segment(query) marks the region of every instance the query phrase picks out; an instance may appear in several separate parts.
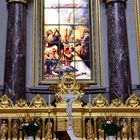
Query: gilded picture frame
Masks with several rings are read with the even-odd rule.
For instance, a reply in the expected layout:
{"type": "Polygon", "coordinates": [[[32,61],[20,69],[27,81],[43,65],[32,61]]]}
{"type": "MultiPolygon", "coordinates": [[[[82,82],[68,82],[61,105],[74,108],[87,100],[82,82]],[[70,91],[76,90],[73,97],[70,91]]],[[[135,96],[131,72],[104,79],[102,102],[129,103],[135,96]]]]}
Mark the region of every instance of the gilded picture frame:
{"type": "MultiPolygon", "coordinates": [[[[32,84],[33,86],[38,85],[45,85],[49,84],[54,83],[61,78],[60,76],[57,78],[53,78],[51,79],[50,77],[45,79],[44,76],[44,63],[45,65],[44,56],[44,39],[45,41],[44,33],[46,33],[48,31],[44,29],[49,27],[47,23],[45,23],[46,17],[48,18],[47,21],[49,21],[49,18],[43,13],[47,13],[44,9],[44,1],[40,1],[36,0],[34,2],[34,29],[33,48],[33,65],[32,80],[32,84]]],[[[91,53],[90,58],[90,60],[88,59],[90,62],[90,73],[91,73],[89,78],[75,78],[79,80],[79,81],[83,81],[88,83],[97,84],[97,68],[98,70],[98,74],[99,82],[98,84],[102,85],[102,62],[101,53],[102,51],[101,46],[100,19],[100,0],[96,0],[96,2],[93,0],[90,1],[90,6],[88,7],[90,11],[90,14],[89,12],[91,22],[90,23],[90,33],[91,39],[89,43],[92,47],[92,49],[88,51],[91,53]],[[95,36],[95,28],[96,28],[96,32],[97,34],[95,36]],[[94,41],[97,40],[97,42],[94,41]],[[96,45],[97,43],[98,45],[98,46],[96,45]],[[98,66],[97,64],[98,62],[98,66]]],[[[49,6],[49,8],[45,8],[49,11],[48,13],[54,12],[53,11],[53,7],[52,10],[49,6]]],[[[66,66],[70,64],[66,64],[65,59],[62,64],[66,66]]],[[[83,63],[83,62],[78,60],[79,64],[83,63]]],[[[75,40],[73,47],[74,45],[75,47],[76,42],[75,40]]],[[[77,70],[74,66],[75,66],[75,61],[73,67],[77,70]]],[[[64,16],[65,18],[65,15],[61,15],[61,17],[64,16]]],[[[67,12],[67,9],[65,9],[65,12],[67,12]]],[[[70,59],[70,63],[72,64],[72,62],[70,59]]],[[[84,65],[82,69],[84,69],[85,66],[84,65]]],[[[61,73],[57,73],[58,76],[61,73]]],[[[73,28],[75,28],[78,26],[76,25],[74,26],[77,26],[73,28]]],[[[61,37],[62,39],[62,35],[61,33],[61,37]]],[[[50,2],[49,2],[50,4],[52,3],[50,2]]],[[[69,9],[71,8],[69,7],[68,7],[69,9]]],[[[49,29],[48,29],[49,31],[51,30],[49,29]]],[[[76,32],[76,30],[73,31],[76,32]]],[[[67,43],[66,40],[65,43],[67,43]]],[[[85,7],[82,9],[83,10],[85,7]]],[[[82,72],[85,73],[87,72],[82,72]]]]}
{"type": "MultiPolygon", "coordinates": [[[[139,77],[140,77],[140,4],[139,0],[134,0],[134,6],[135,20],[136,35],[136,42],[137,48],[138,62],[138,67],[139,77]]],[[[140,78],[139,78],[139,82],[140,82],[140,78]]]]}

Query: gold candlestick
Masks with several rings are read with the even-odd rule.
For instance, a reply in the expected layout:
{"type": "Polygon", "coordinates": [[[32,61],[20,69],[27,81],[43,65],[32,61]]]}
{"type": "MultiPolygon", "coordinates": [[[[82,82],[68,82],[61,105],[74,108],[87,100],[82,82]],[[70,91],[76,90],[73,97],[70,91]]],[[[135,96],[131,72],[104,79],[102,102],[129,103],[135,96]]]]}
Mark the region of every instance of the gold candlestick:
{"type": "Polygon", "coordinates": [[[48,96],[48,101],[49,107],[48,111],[50,114],[50,101],[51,95],[48,96]]]}
{"type": "Polygon", "coordinates": [[[91,94],[89,94],[89,111],[91,114],[91,94]]]}

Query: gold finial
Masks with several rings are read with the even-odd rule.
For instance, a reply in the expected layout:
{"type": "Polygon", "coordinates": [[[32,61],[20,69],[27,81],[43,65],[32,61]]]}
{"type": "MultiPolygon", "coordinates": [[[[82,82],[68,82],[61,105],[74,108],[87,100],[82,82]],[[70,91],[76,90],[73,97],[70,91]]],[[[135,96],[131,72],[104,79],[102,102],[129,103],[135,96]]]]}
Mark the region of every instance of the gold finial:
{"type": "Polygon", "coordinates": [[[13,107],[13,103],[11,99],[9,99],[7,95],[3,95],[1,99],[0,100],[0,107],[5,108],[9,107],[13,107]]]}
{"type": "Polygon", "coordinates": [[[104,97],[100,94],[92,101],[93,106],[100,107],[104,107],[109,105],[109,104],[106,98],[104,97]]]}
{"type": "Polygon", "coordinates": [[[32,107],[46,107],[47,105],[45,100],[38,94],[35,96],[36,97],[32,99],[29,106],[32,107]]]}
{"type": "Polygon", "coordinates": [[[132,107],[137,107],[140,103],[140,99],[134,94],[133,94],[126,100],[126,104],[124,105],[132,107]]]}

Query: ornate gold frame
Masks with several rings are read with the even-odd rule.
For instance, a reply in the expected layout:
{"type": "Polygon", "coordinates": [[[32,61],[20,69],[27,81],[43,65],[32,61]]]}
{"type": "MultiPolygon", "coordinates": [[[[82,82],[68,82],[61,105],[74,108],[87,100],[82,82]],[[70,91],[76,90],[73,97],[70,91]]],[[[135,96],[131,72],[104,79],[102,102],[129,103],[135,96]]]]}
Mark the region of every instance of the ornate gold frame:
{"type": "Polygon", "coordinates": [[[139,0],[134,0],[134,9],[135,17],[135,21],[136,27],[135,25],[136,29],[136,39],[137,49],[138,61],[138,65],[139,79],[139,83],[140,81],[140,13],[139,0]]]}
{"type": "MultiPolygon", "coordinates": [[[[42,63],[42,58],[41,54],[42,50],[42,43],[39,38],[42,38],[42,24],[41,24],[43,16],[40,16],[44,14],[42,13],[43,8],[42,8],[37,5],[42,5],[42,1],[34,0],[34,12],[33,21],[34,25],[33,30],[33,53],[32,60],[33,58],[32,71],[32,86],[37,86],[40,84],[50,84],[56,82],[50,81],[52,82],[46,81],[42,81],[42,65],[39,64],[42,63]],[[40,19],[38,18],[41,17],[40,19]],[[40,11],[40,15],[39,13],[40,11]],[[40,28],[40,32],[39,30],[40,28]],[[38,60],[39,58],[39,62],[38,60]]],[[[93,65],[94,63],[93,68],[95,68],[95,70],[92,70],[92,74],[93,72],[95,76],[92,76],[95,78],[91,81],[84,81],[88,83],[101,85],[103,84],[102,75],[102,55],[101,57],[102,51],[101,33],[100,16],[100,5],[101,1],[100,0],[96,0],[95,2],[95,8],[96,6],[94,13],[95,11],[96,21],[93,23],[96,24],[97,36],[97,42],[94,41],[95,40],[95,36],[92,41],[93,42],[94,42],[99,45],[97,46],[99,47],[94,47],[93,56],[94,54],[93,65]],[[98,78],[99,80],[97,84],[97,80],[97,67],[98,67],[99,71],[99,76],[98,78]],[[98,54],[96,53],[97,48],[98,50],[98,54]],[[97,66],[97,62],[99,65],[97,66]],[[98,60],[97,58],[98,56],[98,60]]],[[[91,9],[93,7],[94,5],[91,5],[91,9]]],[[[92,29],[94,25],[92,23],[92,29]]],[[[94,20],[93,18],[92,21],[94,20]]],[[[93,33],[94,35],[94,30],[93,33]]]]}

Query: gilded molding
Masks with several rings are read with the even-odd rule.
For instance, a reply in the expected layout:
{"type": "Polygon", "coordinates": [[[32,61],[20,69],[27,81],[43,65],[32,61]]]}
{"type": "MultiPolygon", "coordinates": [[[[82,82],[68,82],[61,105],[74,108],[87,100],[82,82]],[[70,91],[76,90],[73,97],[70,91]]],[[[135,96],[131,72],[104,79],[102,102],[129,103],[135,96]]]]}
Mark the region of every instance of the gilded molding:
{"type": "Polygon", "coordinates": [[[37,0],[34,0],[34,4],[33,11],[34,11],[33,18],[33,34],[34,32],[33,39],[33,50],[32,48],[33,53],[32,58],[33,62],[32,67],[32,86],[35,86],[36,76],[35,78],[36,70],[36,49],[37,45],[36,41],[37,35],[37,0]]]}
{"type": "MultiPolygon", "coordinates": [[[[32,57],[33,61],[32,68],[32,86],[38,85],[39,83],[42,84],[48,84],[56,82],[54,81],[44,81],[42,78],[42,71],[43,69],[42,64],[41,66],[43,60],[42,59],[42,47],[41,47],[40,47],[39,52],[39,63],[38,62],[36,58],[37,58],[37,51],[36,51],[38,47],[38,43],[39,41],[40,46],[41,46],[43,45],[42,39],[43,37],[42,31],[43,27],[42,25],[43,19],[43,1],[39,1],[41,2],[39,4],[37,0],[34,0],[34,14],[33,18],[34,22],[34,28],[33,35],[34,33],[33,40],[33,53],[32,57]],[[38,31],[39,31],[40,40],[38,41],[38,40],[37,35],[38,37],[38,31]],[[38,17],[38,11],[40,11],[40,17],[38,17]],[[40,32],[39,30],[40,28],[41,30],[40,32]],[[39,18],[39,23],[38,21],[39,18]],[[38,66],[39,65],[39,68],[38,66]]],[[[91,15],[92,13],[91,20],[93,21],[92,28],[93,29],[92,33],[93,37],[95,34],[94,35],[95,29],[93,28],[96,28],[94,24],[95,24],[96,21],[97,29],[97,35],[98,37],[97,42],[98,46],[97,49],[99,50],[96,55],[96,50],[95,43],[92,50],[92,52],[94,57],[91,59],[93,60],[92,64],[95,69],[92,71],[93,75],[93,79],[90,81],[86,81],[86,83],[97,83],[101,86],[103,85],[103,81],[102,64],[102,45],[101,32],[100,9],[100,5],[101,1],[99,0],[95,0],[97,1],[92,0],[90,7],[92,9],[94,9],[94,3],[97,5],[95,7],[96,11],[95,14],[94,13],[92,10],[91,15]],[[93,19],[96,13],[97,20],[93,19]],[[99,75],[98,72],[98,68],[99,70],[99,75]],[[96,58],[97,57],[99,58],[96,58]],[[97,65],[98,64],[100,65],[97,65]]],[[[94,36],[91,41],[94,43],[96,41],[94,36]]]]}
{"type": "Polygon", "coordinates": [[[26,4],[31,0],[6,0],[9,5],[9,3],[18,2],[26,4]]]}
{"type": "Polygon", "coordinates": [[[128,0],[105,0],[106,5],[107,4],[111,2],[119,2],[117,3],[122,2],[126,2],[128,0]]]}
{"type": "Polygon", "coordinates": [[[101,31],[101,20],[100,16],[101,18],[100,13],[100,0],[96,0],[96,12],[97,22],[96,20],[97,24],[97,32],[98,40],[98,44],[99,48],[98,46],[99,51],[98,55],[99,63],[99,76],[100,74],[99,80],[101,87],[103,84],[103,80],[102,65],[102,46],[101,31]]]}
{"type": "MultiPolygon", "coordinates": [[[[140,15],[139,11],[140,9],[139,4],[139,0],[134,0],[134,7],[135,19],[135,23],[136,27],[135,25],[136,33],[136,38],[137,48],[138,62],[138,66],[139,78],[140,76],[140,15]]],[[[140,83],[140,78],[139,81],[140,83]]]]}

